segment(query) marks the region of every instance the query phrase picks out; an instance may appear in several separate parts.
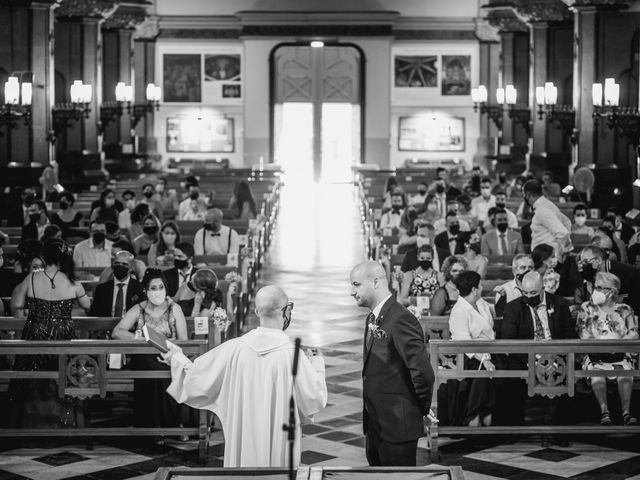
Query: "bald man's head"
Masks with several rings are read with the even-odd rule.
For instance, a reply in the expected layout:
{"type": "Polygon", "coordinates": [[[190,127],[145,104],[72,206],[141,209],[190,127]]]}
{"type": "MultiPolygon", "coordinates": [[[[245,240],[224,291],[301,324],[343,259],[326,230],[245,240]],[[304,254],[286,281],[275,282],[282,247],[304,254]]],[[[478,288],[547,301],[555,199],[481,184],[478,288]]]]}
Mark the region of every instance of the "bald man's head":
{"type": "Polygon", "coordinates": [[[357,265],[352,270],[350,276],[350,281],[352,288],[351,294],[357,302],[358,306],[367,307],[372,309],[381,301],[390,294],[385,270],[380,263],[373,261],[366,261],[357,265]]]}
{"type": "Polygon", "coordinates": [[[219,231],[222,223],[223,215],[222,210],[215,208],[207,211],[205,215],[204,223],[206,228],[206,225],[211,225],[212,227],[211,229],[215,232],[219,231]]]}
{"type": "Polygon", "coordinates": [[[257,293],[255,299],[255,309],[262,326],[270,326],[273,328],[281,328],[283,319],[282,314],[282,309],[286,306],[289,301],[288,297],[284,291],[279,287],[274,285],[269,285],[260,289],[257,293]],[[273,325],[275,322],[276,326],[273,325]]]}
{"type": "Polygon", "coordinates": [[[541,275],[536,270],[528,273],[523,277],[521,289],[523,296],[523,301],[533,307],[537,306],[541,302],[543,291],[543,283],[541,275]]]}

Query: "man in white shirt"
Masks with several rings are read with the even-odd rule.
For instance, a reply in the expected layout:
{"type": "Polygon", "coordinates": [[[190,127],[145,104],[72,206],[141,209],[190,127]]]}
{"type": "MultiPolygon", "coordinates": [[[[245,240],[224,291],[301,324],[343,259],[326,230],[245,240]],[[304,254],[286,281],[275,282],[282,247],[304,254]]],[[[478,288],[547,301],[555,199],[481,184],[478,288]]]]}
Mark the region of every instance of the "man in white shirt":
{"type": "Polygon", "coordinates": [[[390,210],[381,216],[379,229],[382,231],[387,228],[398,228],[401,223],[402,216],[404,213],[404,196],[399,193],[393,193],[391,196],[391,210],[390,210]]]}
{"type": "Polygon", "coordinates": [[[515,229],[519,227],[518,219],[515,213],[506,207],[506,193],[501,190],[494,192],[495,198],[495,205],[497,208],[501,208],[505,210],[507,215],[508,225],[509,229],[515,229]]]}
{"type": "Polygon", "coordinates": [[[94,220],[90,226],[90,233],[91,237],[78,243],[74,248],[73,259],[76,267],[111,267],[111,252],[113,243],[106,238],[106,226],[104,222],[100,220],[94,220]]]}
{"type": "Polygon", "coordinates": [[[203,199],[200,194],[198,187],[191,187],[189,195],[187,198],[180,202],[178,209],[178,220],[192,220],[198,218],[206,212],[207,208],[203,199]]]}
{"type": "Polygon", "coordinates": [[[222,224],[223,214],[221,210],[217,209],[211,209],[206,214],[203,228],[198,230],[194,237],[194,247],[195,255],[222,255],[239,253],[239,236],[237,232],[229,227],[222,224]]]}
{"type": "Polygon", "coordinates": [[[412,196],[410,200],[411,205],[418,207],[420,207],[424,205],[427,195],[428,187],[426,183],[420,183],[418,187],[418,193],[412,196]]]}
{"type": "Polygon", "coordinates": [[[532,236],[531,249],[533,250],[537,245],[545,243],[551,245],[557,244],[559,248],[557,255],[561,257],[568,252],[572,251],[573,247],[570,236],[571,228],[571,221],[559,209],[554,203],[547,199],[542,194],[542,186],[540,182],[536,180],[529,180],[525,184],[523,189],[525,201],[534,208],[534,213],[531,223],[531,232],[532,236]]]}
{"type": "Polygon", "coordinates": [[[496,206],[496,200],[495,196],[491,194],[491,186],[492,184],[491,179],[485,177],[481,182],[481,196],[472,199],[472,205],[471,214],[479,220],[477,221],[484,224],[489,223],[488,214],[489,209],[496,206]]]}
{"type": "MultiPolygon", "coordinates": [[[[290,323],[293,304],[279,287],[271,285],[258,290],[255,299],[255,308],[261,326],[241,337],[225,341],[221,345],[192,361],[183,354],[180,348],[172,344],[168,353],[162,356],[170,364],[172,381],[167,391],[177,401],[199,409],[209,410],[217,415],[221,422],[225,438],[224,467],[287,467],[289,460],[288,435],[281,426],[289,420],[289,399],[292,392],[293,377],[294,345],[284,331],[290,323]]],[[[324,359],[320,357],[301,353],[298,358],[297,374],[295,384],[296,421],[293,466],[300,464],[301,444],[300,419],[308,419],[327,405],[324,359]]]]}
{"type": "MultiPolygon", "coordinates": [[[[443,216],[443,218],[436,220],[433,224],[434,229],[436,235],[443,232],[447,230],[446,220],[443,216]]],[[[459,204],[456,198],[452,198],[447,201],[447,213],[452,212],[459,216],[459,204]]],[[[461,232],[466,232],[470,231],[470,226],[468,222],[458,216],[458,219],[461,232]]]]}

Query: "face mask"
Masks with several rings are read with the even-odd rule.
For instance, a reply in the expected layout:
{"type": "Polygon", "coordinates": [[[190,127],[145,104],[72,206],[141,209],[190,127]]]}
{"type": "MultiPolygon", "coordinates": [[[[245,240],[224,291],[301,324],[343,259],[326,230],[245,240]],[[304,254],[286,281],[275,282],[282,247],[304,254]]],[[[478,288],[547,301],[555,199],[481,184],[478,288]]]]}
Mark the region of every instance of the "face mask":
{"type": "Polygon", "coordinates": [[[591,298],[592,302],[596,305],[603,305],[608,300],[608,296],[603,292],[595,290],[592,293],[591,298]]]}
{"type": "Polygon", "coordinates": [[[453,235],[457,235],[460,231],[460,227],[458,224],[454,224],[449,226],[449,232],[453,235]]]}
{"type": "Polygon", "coordinates": [[[158,227],[156,226],[145,226],[144,228],[143,226],[143,231],[146,235],[150,235],[151,236],[157,234],[158,230],[158,227]]]}
{"type": "Polygon", "coordinates": [[[171,244],[175,243],[176,237],[176,236],[177,235],[169,233],[171,234],[163,234],[162,237],[165,244],[171,244]]]}
{"type": "Polygon", "coordinates": [[[427,191],[428,190],[421,189],[417,191],[419,192],[418,193],[422,196],[426,195],[427,191]]]}
{"type": "Polygon", "coordinates": [[[143,193],[143,194],[146,198],[150,198],[152,197],[154,192],[151,190],[145,190],[143,193]]]}
{"type": "Polygon", "coordinates": [[[104,203],[107,208],[111,208],[115,204],[115,200],[113,199],[105,199],[104,203]]]}
{"type": "Polygon", "coordinates": [[[481,242],[475,242],[477,243],[473,243],[469,244],[469,249],[473,251],[477,254],[479,254],[481,250],[480,243],[481,242]]]}
{"type": "Polygon", "coordinates": [[[508,223],[505,222],[501,222],[496,224],[496,228],[501,232],[503,233],[507,231],[508,227],[508,223]]]}
{"type": "Polygon", "coordinates": [[[59,205],[60,205],[61,210],[67,210],[69,207],[69,203],[65,201],[60,201],[59,205]]]}
{"type": "Polygon", "coordinates": [[[155,188],[156,192],[161,193],[163,193],[165,189],[164,185],[161,184],[157,184],[155,188]]]}
{"type": "Polygon", "coordinates": [[[445,192],[445,187],[443,185],[439,184],[436,187],[436,192],[439,194],[441,194],[445,192]]]}
{"type": "Polygon", "coordinates": [[[417,213],[415,210],[411,209],[410,211],[409,209],[407,215],[410,220],[415,220],[413,219],[417,218],[417,213]]]}
{"type": "Polygon", "coordinates": [[[523,298],[524,302],[528,305],[535,308],[536,307],[541,303],[541,299],[539,295],[537,295],[533,297],[523,296],[523,298]]]}
{"type": "Polygon", "coordinates": [[[199,192],[191,192],[190,195],[189,194],[191,200],[197,200],[199,197],[199,192]]]}
{"type": "Polygon", "coordinates": [[[187,268],[188,264],[188,260],[184,259],[174,259],[174,266],[178,269],[182,269],[180,270],[187,268]]]}
{"type": "Polygon", "coordinates": [[[207,231],[213,231],[213,224],[209,223],[204,223],[203,228],[207,231]]]}
{"type": "Polygon", "coordinates": [[[424,261],[420,261],[419,264],[420,268],[421,268],[424,270],[428,270],[432,268],[432,261],[430,260],[426,260],[424,261]]]}
{"type": "Polygon", "coordinates": [[[401,207],[402,206],[397,205],[393,205],[392,208],[393,212],[397,212],[396,213],[400,211],[401,207]]]}
{"type": "Polygon", "coordinates": [[[589,263],[586,264],[582,266],[581,276],[582,276],[584,280],[591,283],[594,281],[597,270],[589,263]]]}
{"type": "Polygon", "coordinates": [[[506,206],[507,205],[503,202],[496,202],[496,207],[502,209],[504,209],[506,206]]]}
{"type": "Polygon", "coordinates": [[[287,329],[289,326],[291,322],[291,312],[289,311],[288,315],[285,310],[285,313],[283,313],[283,331],[287,329]]]}
{"type": "Polygon", "coordinates": [[[425,245],[429,245],[429,239],[426,237],[422,237],[418,236],[416,239],[416,244],[418,248],[419,248],[425,245]]]}
{"type": "Polygon", "coordinates": [[[429,212],[435,212],[437,209],[437,205],[433,204],[429,204],[427,208],[429,212]]]}
{"type": "Polygon", "coordinates": [[[34,214],[30,214],[29,217],[30,218],[32,222],[36,222],[40,220],[41,218],[41,214],[39,213],[32,213],[34,214]]]}
{"type": "Polygon", "coordinates": [[[525,273],[520,273],[515,275],[515,278],[518,283],[521,283],[524,277],[528,272],[523,272],[525,273]]]}
{"type": "Polygon", "coordinates": [[[126,278],[129,274],[130,270],[128,266],[122,265],[114,265],[112,268],[114,276],[117,280],[122,280],[126,278]]]}
{"type": "Polygon", "coordinates": [[[35,202],[36,198],[35,194],[29,194],[24,198],[23,203],[28,206],[32,205],[35,202]]]}
{"type": "Polygon", "coordinates": [[[93,243],[98,245],[103,243],[107,235],[103,232],[93,232],[92,235],[93,243]]]}
{"type": "Polygon", "coordinates": [[[576,216],[574,219],[574,223],[578,226],[582,227],[583,226],[586,224],[586,216],[576,216]]]}
{"type": "Polygon", "coordinates": [[[149,301],[153,304],[157,306],[162,305],[166,298],[166,292],[163,288],[162,290],[158,290],[150,291],[147,292],[147,297],[149,301]]]}

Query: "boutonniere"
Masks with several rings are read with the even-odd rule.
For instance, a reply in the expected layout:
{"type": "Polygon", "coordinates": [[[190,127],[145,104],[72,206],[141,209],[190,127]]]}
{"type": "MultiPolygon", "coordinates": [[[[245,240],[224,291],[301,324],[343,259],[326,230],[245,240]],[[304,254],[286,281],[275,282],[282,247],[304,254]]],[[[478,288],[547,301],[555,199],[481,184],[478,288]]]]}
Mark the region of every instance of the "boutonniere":
{"type": "Polygon", "coordinates": [[[387,338],[387,333],[376,324],[374,323],[369,323],[368,326],[372,336],[377,339],[380,339],[387,338]]]}
{"type": "Polygon", "coordinates": [[[547,310],[548,315],[552,315],[554,312],[555,311],[553,307],[549,308],[547,310]]]}

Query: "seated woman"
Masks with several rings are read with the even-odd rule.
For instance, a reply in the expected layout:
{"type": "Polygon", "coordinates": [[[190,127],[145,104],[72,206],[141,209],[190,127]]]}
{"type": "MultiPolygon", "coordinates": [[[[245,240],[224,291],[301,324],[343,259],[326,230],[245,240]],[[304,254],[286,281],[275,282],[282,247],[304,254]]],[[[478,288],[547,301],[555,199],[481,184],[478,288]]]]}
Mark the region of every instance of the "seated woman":
{"type": "Polygon", "coordinates": [[[256,204],[249,184],[245,181],[241,181],[236,184],[232,198],[230,200],[228,209],[235,210],[236,219],[243,220],[256,219],[257,213],[256,204]]]}
{"type": "Polygon", "coordinates": [[[404,273],[402,283],[401,289],[398,301],[405,306],[410,305],[410,297],[425,296],[431,298],[435,292],[440,286],[438,280],[438,273],[433,267],[433,257],[434,259],[433,247],[429,245],[422,245],[417,252],[417,256],[418,266],[414,269],[404,273]]]}
{"type": "MultiPolygon", "coordinates": [[[[146,299],[132,307],[122,318],[113,331],[112,338],[126,340],[135,339],[145,341],[141,330],[145,325],[164,335],[169,340],[184,340],[188,338],[186,321],[180,306],[167,297],[167,282],[161,270],[154,268],[148,268],[142,281],[142,285],[146,299]]],[[[170,427],[179,425],[185,418],[186,412],[165,392],[171,379],[134,379],[134,420],[137,427],[170,427]]],[[[159,370],[168,369],[167,365],[158,361],[158,355],[132,355],[130,365],[133,370],[159,370]]]]}
{"type": "MultiPolygon", "coordinates": [[[[459,297],[451,312],[449,319],[449,326],[452,340],[495,340],[493,317],[490,305],[482,299],[482,290],[480,274],[468,270],[460,273],[455,280],[455,285],[459,292],[459,297]]],[[[492,422],[492,409],[495,402],[495,394],[493,385],[490,379],[486,378],[463,379],[459,384],[457,395],[451,397],[450,408],[453,402],[453,424],[476,426],[489,426],[492,422]]],[[[481,354],[467,353],[464,357],[464,369],[469,370],[478,370],[485,369],[489,371],[496,370],[489,354],[481,354]]]]}
{"type": "Polygon", "coordinates": [[[128,228],[129,234],[129,239],[132,241],[139,236],[143,234],[143,221],[150,213],[149,204],[137,204],[132,211],[130,217],[131,224],[128,228]]]}
{"type": "Polygon", "coordinates": [[[545,244],[538,244],[532,251],[532,258],[534,262],[534,269],[543,277],[547,270],[551,269],[551,270],[555,269],[558,263],[558,259],[556,254],[556,250],[553,245],[545,244]]]}
{"type": "Polygon", "coordinates": [[[175,222],[171,221],[167,221],[162,226],[160,232],[160,236],[157,242],[150,246],[148,257],[148,265],[152,267],[156,266],[161,267],[173,267],[173,257],[170,255],[166,255],[167,252],[171,252],[181,240],[179,228],[175,222]]]}
{"type": "Polygon", "coordinates": [[[133,246],[137,255],[147,255],[152,245],[157,241],[159,226],[157,218],[153,215],[149,214],[144,219],[142,223],[143,227],[143,233],[134,239],[133,240],[133,246]]]}
{"type": "Polygon", "coordinates": [[[431,301],[431,315],[436,316],[449,315],[452,309],[459,297],[459,293],[454,281],[462,271],[467,270],[467,264],[465,258],[459,255],[454,255],[447,258],[443,264],[442,269],[445,284],[436,291],[431,301]]]}
{"type": "Polygon", "coordinates": [[[467,263],[469,270],[477,272],[481,278],[485,278],[488,266],[488,259],[480,253],[481,247],[480,235],[473,231],[464,242],[465,251],[463,255],[467,263]]]}
{"type": "Polygon", "coordinates": [[[83,215],[72,207],[75,202],[75,198],[71,192],[65,191],[59,195],[59,203],[60,209],[52,214],[51,219],[52,223],[59,226],[62,230],[63,239],[67,240],[70,238],[79,238],[83,239],[88,238],[89,233],[86,231],[79,230],[80,225],[83,215]]]}
{"type": "Polygon", "coordinates": [[[230,320],[234,318],[234,296],[236,293],[236,287],[235,283],[230,284],[225,295],[220,288],[217,276],[213,270],[205,268],[196,271],[193,275],[190,282],[187,282],[182,285],[174,297],[175,301],[180,304],[184,311],[189,312],[191,317],[202,316],[207,316],[217,307],[225,309],[230,320]]]}
{"type": "MultiPolygon", "coordinates": [[[[616,275],[606,272],[598,272],[595,277],[594,284],[594,289],[590,300],[583,303],[578,309],[576,326],[578,335],[581,339],[593,339],[600,340],[611,339],[615,340],[638,339],[638,327],[632,309],[628,305],[617,302],[617,296],[620,290],[620,280],[616,275]]],[[[607,402],[607,391],[606,378],[616,380],[622,408],[622,420],[625,425],[638,425],[638,420],[630,412],[633,377],[619,377],[606,375],[591,377],[591,386],[601,411],[600,424],[605,425],[611,425],[612,421],[607,402]]],[[[632,369],[631,358],[623,353],[599,353],[586,356],[583,363],[583,370],[613,371],[617,369],[628,370],[632,369]]]]}
{"type": "Polygon", "coordinates": [[[107,188],[101,194],[98,202],[98,206],[95,207],[91,213],[90,220],[102,219],[104,221],[109,221],[118,223],[119,212],[115,206],[116,198],[114,190],[107,188]]]}

